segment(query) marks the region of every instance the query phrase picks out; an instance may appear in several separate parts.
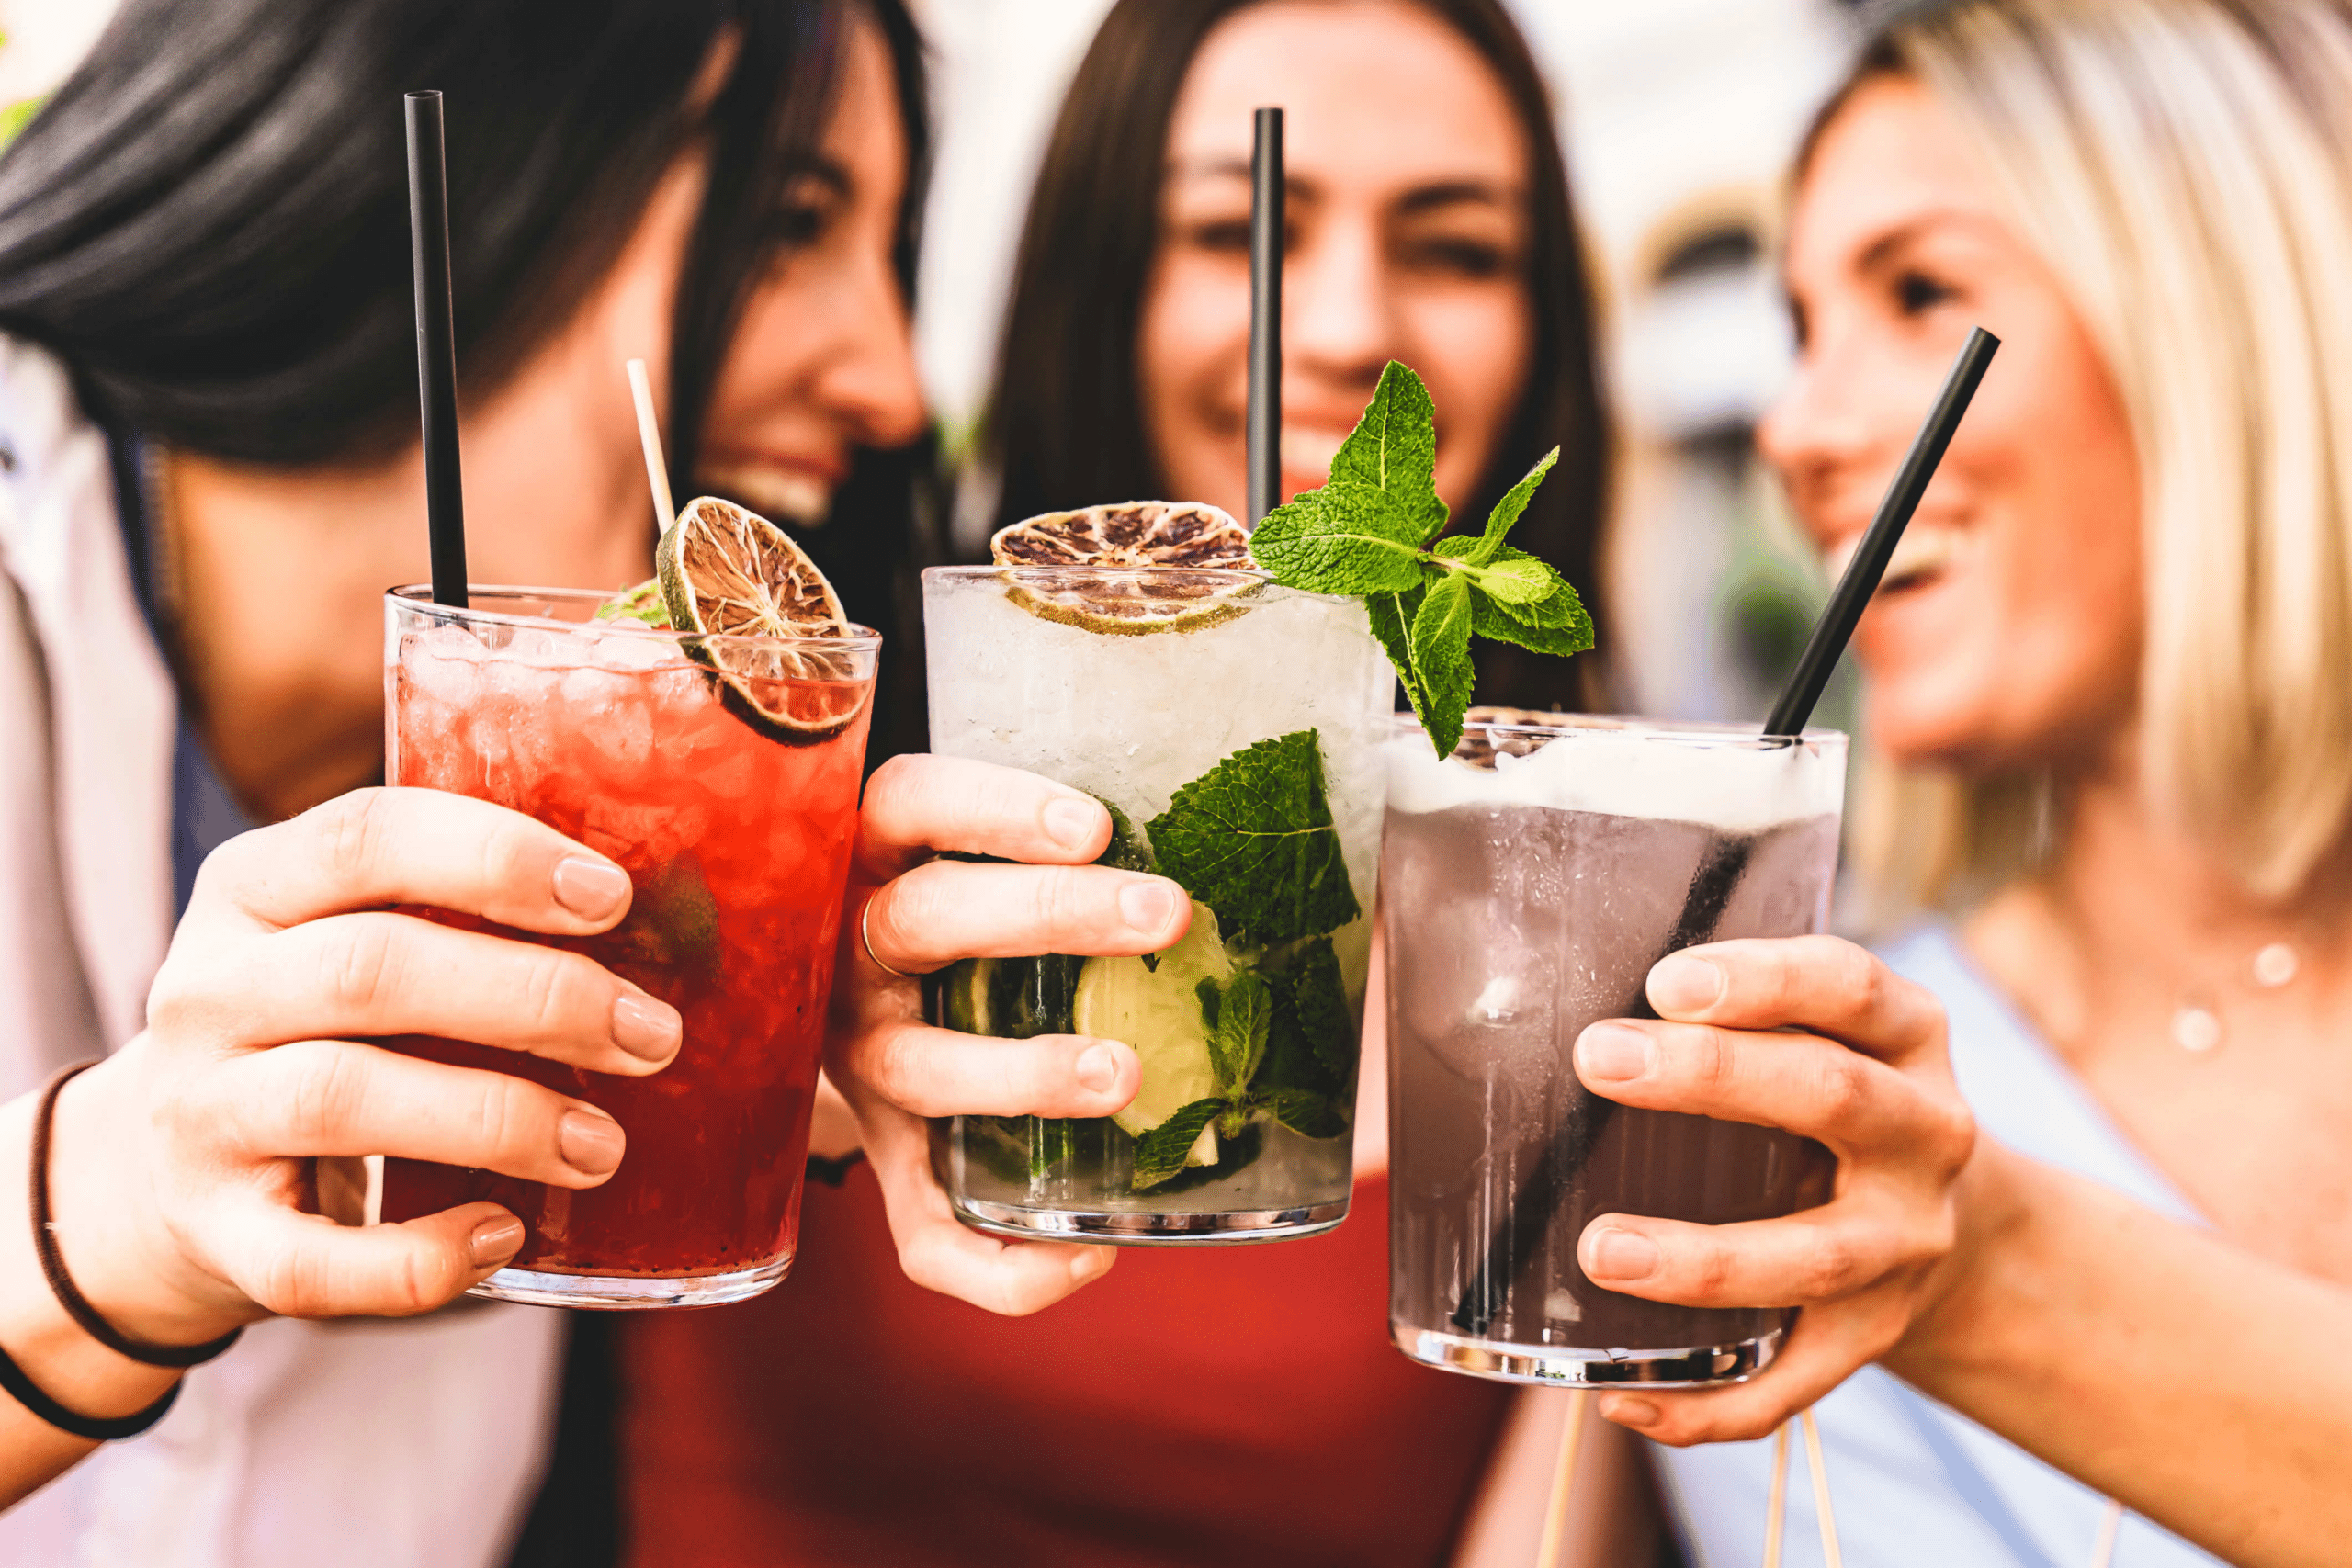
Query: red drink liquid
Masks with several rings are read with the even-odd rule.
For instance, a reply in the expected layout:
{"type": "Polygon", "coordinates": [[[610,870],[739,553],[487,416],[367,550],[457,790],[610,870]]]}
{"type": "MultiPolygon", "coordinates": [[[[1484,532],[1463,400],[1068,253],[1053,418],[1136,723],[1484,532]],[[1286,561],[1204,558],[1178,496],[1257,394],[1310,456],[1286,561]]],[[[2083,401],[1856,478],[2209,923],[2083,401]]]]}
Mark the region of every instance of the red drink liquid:
{"type": "MultiPolygon", "coordinates": [[[[871,638],[848,679],[764,682],[763,700],[797,713],[858,711],[838,734],[798,745],[763,731],[721,700],[722,686],[665,637],[494,626],[426,624],[452,614],[395,601],[388,671],[388,782],[481,797],[524,812],[619,862],[635,884],[630,914],[610,933],[580,940],[501,932],[578,950],[681,1010],[685,1043],[670,1067],[643,1079],[584,1072],[522,1054],[455,1041],[407,1038],[397,1048],[436,1060],[523,1076],[608,1110],[628,1134],[624,1164],[604,1186],[573,1191],[469,1168],[386,1160],[380,1215],[398,1221],[485,1199],[512,1210],[527,1226],[526,1245],[485,1292],[574,1304],[659,1304],[740,1298],[780,1280],[792,1257],[842,893],[854,834],[873,665],[871,638]],[[698,1276],[703,1288],[667,1289],[644,1282],[698,1276]]],[[[514,608],[525,614],[583,619],[597,599],[548,594],[514,608]]]]}

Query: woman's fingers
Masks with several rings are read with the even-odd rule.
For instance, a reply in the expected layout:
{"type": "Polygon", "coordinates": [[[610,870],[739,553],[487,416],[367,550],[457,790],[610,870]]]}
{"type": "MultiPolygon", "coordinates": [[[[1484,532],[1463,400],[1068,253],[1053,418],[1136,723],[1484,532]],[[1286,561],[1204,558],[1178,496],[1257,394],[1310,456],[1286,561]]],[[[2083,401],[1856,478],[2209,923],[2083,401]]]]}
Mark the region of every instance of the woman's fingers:
{"type": "Polygon", "coordinates": [[[1604,1393],[1598,1403],[1601,1416],[1658,1442],[1679,1447],[1713,1442],[1753,1440],[1769,1435],[1785,1421],[1819,1402],[1862,1366],[1893,1348],[1908,1320],[1904,1309],[1890,1300],[1848,1310],[1809,1311],[1801,1315],[1770,1370],[1745,1383],[1702,1391],[1604,1393]]]}
{"type": "Polygon", "coordinates": [[[879,1183],[902,1269],[912,1282],[1004,1315],[1026,1315],[1050,1305],[1107,1272],[1116,1258],[1111,1247],[1043,1242],[1011,1242],[989,1236],[960,1224],[929,1166],[927,1130],[921,1120],[877,1107],[865,1115],[866,1150],[879,1183]]]}
{"type": "Polygon", "coordinates": [[[1880,959],[1852,942],[1830,936],[1726,941],[1684,950],[1661,959],[1648,976],[1647,994],[1652,1005],[1667,1019],[1742,1030],[1801,1029],[1824,1035],[1896,1065],[1915,1052],[1942,1048],[1945,1016],[1932,993],[1891,971],[1880,959]]]}
{"type": "Polygon", "coordinates": [[[1866,1289],[1897,1269],[1931,1261],[1948,1250],[1951,1241],[1949,1213],[1941,1209],[1884,1213],[1863,1198],[1849,1197],[1788,1217],[1713,1226],[1657,1218],[1611,1214],[1590,1221],[1578,1241],[1578,1264],[1596,1284],[1623,1294],[1699,1307],[1784,1307],[1831,1300],[1866,1289]]]}
{"type": "Polygon", "coordinates": [[[1134,1050],[1123,1043],[1072,1035],[1042,1035],[1024,1040],[983,1038],[906,1021],[891,1021],[861,1032],[840,1050],[844,1084],[868,1089],[902,1111],[922,1118],[962,1114],[1101,1118],[1123,1109],[1140,1087],[1140,1066],[1134,1050]]]}
{"type": "Polygon", "coordinates": [[[236,1202],[214,1211],[207,1249],[225,1265],[233,1284],[266,1311],[293,1317],[408,1316],[437,1309],[493,1272],[514,1256],[525,1239],[522,1223],[495,1203],[473,1203],[409,1222],[356,1228],[262,1203],[236,1202]]]}
{"type": "Polygon", "coordinates": [[[496,1171],[503,1175],[573,1189],[599,1186],[620,1165],[627,1139],[618,1122],[597,1107],[506,1074],[455,1067],[348,1042],[306,1040],[225,1062],[204,1078],[202,1091],[174,1101],[173,1112],[189,1122],[190,1142],[227,1144],[255,1159],[379,1154],[496,1171]]]}
{"type": "Polygon", "coordinates": [[[939,861],[912,869],[876,890],[865,908],[865,935],[876,960],[904,973],[922,973],[964,957],[1014,957],[1046,953],[1138,955],[1161,951],[1181,938],[1190,927],[1191,902],[1177,884],[1162,877],[1098,866],[989,864],[939,861]]]}
{"type": "Polygon", "coordinates": [[[577,953],[449,928],[409,916],[377,912],[328,917],[263,936],[194,963],[167,964],[150,997],[150,1023],[179,1035],[247,1046],[322,1036],[436,1035],[519,1051],[597,1072],[635,1077],[659,1070],[675,1056],[684,1036],[678,1010],[577,953]]]}
{"type": "Polygon", "coordinates": [[[865,880],[883,881],[940,850],[1046,864],[1082,864],[1095,859],[1108,845],[1112,829],[1109,813],[1094,797],[1033,773],[989,763],[924,754],[896,757],[878,768],[866,785],[861,809],[858,863],[865,880]]]}
{"type": "Polygon", "coordinates": [[[398,904],[420,905],[479,915],[503,925],[557,935],[590,935],[620,920],[630,904],[629,878],[619,865],[520,813],[468,797],[424,788],[376,788],[352,791],[289,820],[233,838],[208,859],[198,877],[189,916],[229,910],[266,928],[285,928],[334,914],[398,904]]]}
{"type": "Polygon", "coordinates": [[[1955,1095],[1937,1095],[1902,1071],[1832,1042],[1802,1033],[1765,1032],[1653,1021],[1614,1020],[1590,1025],[1578,1039],[1573,1055],[1577,1076],[1589,1089],[1619,1103],[1787,1129],[1826,1144],[1842,1157],[1856,1152],[1889,1151],[1926,1159],[1939,1171],[1956,1171],[1973,1145],[1973,1122],[1955,1095]]]}

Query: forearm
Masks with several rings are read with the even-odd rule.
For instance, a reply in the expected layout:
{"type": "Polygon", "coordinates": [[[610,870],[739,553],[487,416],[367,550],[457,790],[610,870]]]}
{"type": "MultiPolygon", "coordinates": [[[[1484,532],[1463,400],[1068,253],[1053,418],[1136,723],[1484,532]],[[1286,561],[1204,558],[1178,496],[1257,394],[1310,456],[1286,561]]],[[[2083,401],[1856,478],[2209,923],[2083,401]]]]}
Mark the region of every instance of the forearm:
{"type": "Polygon", "coordinates": [[[2338,1561],[2352,1529],[2352,1487],[2345,1484],[2352,1445],[2352,1368],[2335,1348],[2352,1342],[2352,1292],[2243,1252],[2213,1235],[2167,1221],[2098,1185],[1987,1145],[1973,1161],[1962,1187],[1964,1269],[1887,1364],[1906,1381],[2130,1507],[2243,1568],[2295,1568],[2338,1561]]]}
{"type": "MultiPolygon", "coordinates": [[[[163,1394],[178,1374],[130,1361],[92,1340],[68,1317],[49,1289],[33,1246],[29,1224],[28,1160],[35,1095],[27,1095],[0,1107],[0,1347],[41,1390],[73,1411],[96,1417],[121,1417],[144,1407],[163,1394]]],[[[0,1393],[0,1507],[8,1507],[80,1460],[97,1445],[52,1427],[6,1393],[0,1393]]]]}

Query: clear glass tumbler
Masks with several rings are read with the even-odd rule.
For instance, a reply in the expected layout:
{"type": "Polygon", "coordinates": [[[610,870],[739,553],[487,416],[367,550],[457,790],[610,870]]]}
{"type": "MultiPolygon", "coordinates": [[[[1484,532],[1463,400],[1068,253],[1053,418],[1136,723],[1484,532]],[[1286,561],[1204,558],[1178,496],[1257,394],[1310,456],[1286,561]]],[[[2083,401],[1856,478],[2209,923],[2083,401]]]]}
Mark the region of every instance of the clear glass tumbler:
{"type": "Polygon", "coordinates": [[[1169,874],[1193,896],[1191,931],[1170,950],[1146,958],[1054,956],[966,961],[932,980],[932,1015],[949,1027],[1006,1038],[1072,1032],[1128,1042],[1142,1058],[1142,1089],[1116,1117],[1083,1120],[962,1116],[934,1123],[933,1162],[964,1223],[1002,1235],[1120,1243],[1209,1243],[1290,1238],[1331,1228],[1349,1208],[1357,1058],[1394,679],[1360,601],[1287,591],[1255,572],[1181,569],[987,568],[927,570],[923,585],[933,751],[1028,769],[1091,793],[1113,807],[1117,829],[1104,861],[1169,874]]]}
{"type": "Polygon", "coordinates": [[[1645,975],[1664,953],[1704,940],[1800,935],[1825,930],[1838,852],[1845,737],[1816,730],[1793,742],[1727,728],[1476,713],[1453,757],[1439,759],[1417,728],[1394,738],[1383,865],[1391,1117],[1391,1335],[1409,1357],[1448,1370],[1527,1382],[1689,1385],[1737,1381],[1770,1364],[1792,1316],[1783,1309],[1705,1310],[1648,1302],[1595,1286],[1577,1265],[1577,1241],[1589,1220],[1611,1212],[1719,1224],[1782,1215],[1827,1201],[1831,1165],[1820,1146],[1779,1130],[1619,1106],[1585,1089],[1570,1064],[1577,1034],[1600,1018],[1645,1015],[1645,975]]]}
{"type": "Polygon", "coordinates": [[[386,596],[387,781],[488,799],[527,814],[619,862],[635,883],[630,913],[609,933],[575,941],[502,930],[501,934],[574,948],[682,1010],[684,1045],[667,1069],[646,1078],[609,1077],[464,1042],[414,1038],[390,1043],[416,1055],[522,1076],[599,1105],[621,1122],[628,1143],[622,1168],[603,1186],[577,1191],[428,1163],[387,1159],[380,1187],[380,1217],[396,1221],[486,1199],[515,1212],[529,1233],[514,1260],[471,1293],[545,1304],[616,1308],[710,1304],[755,1295],[783,1279],[793,1258],[814,1091],[856,812],[879,637],[820,640],[690,637],[630,620],[594,621],[602,594],[548,589],[474,588],[469,610],[441,606],[413,586],[386,596]],[[742,682],[729,686],[705,662],[718,654],[742,682]]]}

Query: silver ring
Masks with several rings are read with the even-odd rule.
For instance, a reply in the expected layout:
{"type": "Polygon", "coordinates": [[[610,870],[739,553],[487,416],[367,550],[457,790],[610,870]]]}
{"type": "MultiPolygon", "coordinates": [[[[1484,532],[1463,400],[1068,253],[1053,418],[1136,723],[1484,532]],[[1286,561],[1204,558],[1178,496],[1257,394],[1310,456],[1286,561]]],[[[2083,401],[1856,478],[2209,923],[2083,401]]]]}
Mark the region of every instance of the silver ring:
{"type": "Polygon", "coordinates": [[[899,970],[880,959],[872,946],[868,923],[873,895],[861,906],[860,923],[860,934],[861,943],[869,961],[888,974],[899,978],[919,978],[919,976],[899,970]]]}

